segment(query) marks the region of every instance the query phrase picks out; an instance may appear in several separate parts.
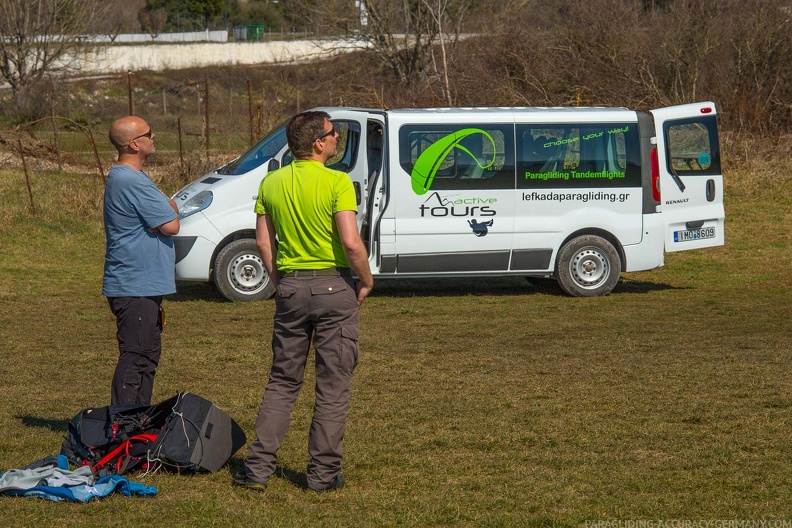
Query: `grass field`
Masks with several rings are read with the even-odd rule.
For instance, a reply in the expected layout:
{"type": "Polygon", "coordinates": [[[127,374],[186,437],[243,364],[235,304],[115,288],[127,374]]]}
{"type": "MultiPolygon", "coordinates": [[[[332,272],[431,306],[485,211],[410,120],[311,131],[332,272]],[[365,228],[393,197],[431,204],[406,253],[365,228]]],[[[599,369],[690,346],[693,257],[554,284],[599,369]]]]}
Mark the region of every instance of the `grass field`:
{"type": "MultiPolygon", "coordinates": [[[[635,519],[789,519],[792,500],[792,325],[789,298],[792,293],[792,181],[787,177],[771,185],[733,186],[727,194],[727,230],[725,247],[667,255],[665,268],[626,276],[609,297],[589,299],[569,298],[550,286],[521,279],[379,282],[362,309],[361,362],[355,376],[344,469],[348,484],[344,490],[319,496],[303,491],[308,426],[312,407],[312,379],[309,375],[280,455],[283,469],[264,495],[231,487],[228,468],[213,474],[178,475],[161,472],[138,479],[159,489],[156,498],[111,497],[86,504],[58,504],[36,499],[0,498],[0,526],[577,526],[588,520],[635,519]]],[[[117,355],[113,317],[100,293],[104,243],[95,178],[42,176],[33,181],[39,209],[34,217],[28,210],[23,175],[0,171],[0,351],[0,472],[58,452],[67,422],[82,408],[108,404],[110,379],[117,355]]],[[[163,356],[155,388],[155,401],[186,390],[210,399],[233,416],[250,436],[269,365],[272,302],[237,304],[223,302],[209,285],[187,285],[165,301],[168,316],[163,356]]],[[[749,176],[736,170],[727,176],[733,183],[749,176]]],[[[231,461],[238,467],[244,448],[231,461]]]]}

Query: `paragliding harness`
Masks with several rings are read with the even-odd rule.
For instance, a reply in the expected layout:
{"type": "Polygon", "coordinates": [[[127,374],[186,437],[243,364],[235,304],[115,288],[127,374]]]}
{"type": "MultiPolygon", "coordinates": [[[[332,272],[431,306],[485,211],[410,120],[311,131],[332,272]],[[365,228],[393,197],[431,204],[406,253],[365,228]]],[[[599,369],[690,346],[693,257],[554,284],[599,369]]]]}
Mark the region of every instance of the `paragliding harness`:
{"type": "Polygon", "coordinates": [[[116,405],[81,410],[70,422],[60,451],[74,466],[90,466],[96,475],[123,474],[138,470],[153,471],[163,467],[177,471],[190,471],[202,469],[216,471],[229,460],[231,455],[246,442],[244,432],[229,416],[207,400],[190,393],[180,393],[160,403],[148,406],[116,405]]]}

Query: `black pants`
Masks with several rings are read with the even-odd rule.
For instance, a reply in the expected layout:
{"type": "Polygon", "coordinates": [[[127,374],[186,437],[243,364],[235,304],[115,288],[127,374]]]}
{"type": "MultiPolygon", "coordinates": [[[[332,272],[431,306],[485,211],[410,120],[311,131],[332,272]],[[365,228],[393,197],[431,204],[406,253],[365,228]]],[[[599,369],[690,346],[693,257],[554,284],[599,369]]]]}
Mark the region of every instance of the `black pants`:
{"type": "Polygon", "coordinates": [[[111,384],[111,404],[134,404],[147,405],[151,404],[154,377],[161,353],[161,336],[162,326],[161,307],[162,295],[153,297],[107,297],[110,307],[117,320],[117,336],[119,347],[119,358],[111,384]]]}

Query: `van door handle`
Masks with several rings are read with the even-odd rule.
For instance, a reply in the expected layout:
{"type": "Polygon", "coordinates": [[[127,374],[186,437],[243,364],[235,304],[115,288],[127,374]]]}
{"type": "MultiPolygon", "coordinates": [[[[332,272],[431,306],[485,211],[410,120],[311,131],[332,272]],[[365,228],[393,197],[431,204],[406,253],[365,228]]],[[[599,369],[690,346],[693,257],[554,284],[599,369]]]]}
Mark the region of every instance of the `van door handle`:
{"type": "Polygon", "coordinates": [[[706,183],[706,198],[708,202],[713,202],[715,198],[716,189],[714,179],[709,179],[706,183]]]}
{"type": "Polygon", "coordinates": [[[361,186],[360,182],[355,181],[353,184],[355,190],[356,196],[356,204],[359,205],[361,204],[361,186]]]}

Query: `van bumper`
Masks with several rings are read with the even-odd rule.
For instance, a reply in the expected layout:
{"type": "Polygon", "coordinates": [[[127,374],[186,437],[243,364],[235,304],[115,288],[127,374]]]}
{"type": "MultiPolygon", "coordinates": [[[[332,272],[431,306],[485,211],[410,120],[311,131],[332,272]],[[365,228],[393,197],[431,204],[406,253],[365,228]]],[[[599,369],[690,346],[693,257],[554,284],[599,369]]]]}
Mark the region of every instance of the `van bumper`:
{"type": "Polygon", "coordinates": [[[175,274],[176,280],[185,281],[210,281],[211,258],[215,251],[216,245],[206,238],[197,236],[173,236],[176,258],[175,274]]]}
{"type": "Polygon", "coordinates": [[[181,220],[179,233],[173,237],[175,253],[175,279],[181,281],[209,281],[213,257],[218,244],[222,241],[222,235],[201,211],[181,220]]]}
{"type": "Polygon", "coordinates": [[[643,214],[643,233],[641,242],[637,244],[623,246],[625,257],[625,272],[649,270],[664,266],[664,230],[662,214],[643,214]]]}

